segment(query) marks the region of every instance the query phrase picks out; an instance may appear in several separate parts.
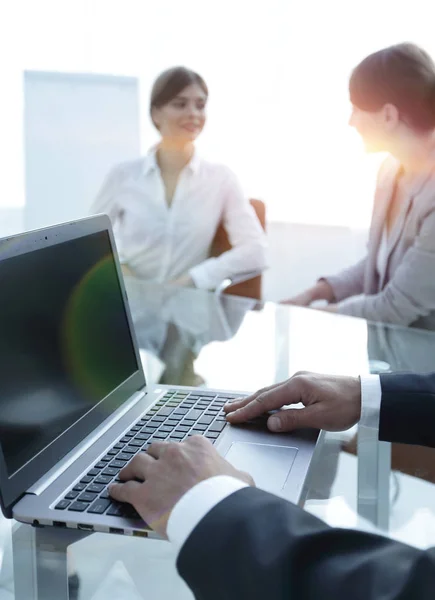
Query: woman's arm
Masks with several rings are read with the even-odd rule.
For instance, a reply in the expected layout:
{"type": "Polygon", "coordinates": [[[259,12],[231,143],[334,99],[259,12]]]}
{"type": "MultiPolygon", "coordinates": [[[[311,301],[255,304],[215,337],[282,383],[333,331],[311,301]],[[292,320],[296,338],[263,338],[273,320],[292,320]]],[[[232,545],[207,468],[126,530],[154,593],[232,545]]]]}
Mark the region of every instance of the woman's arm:
{"type": "Polygon", "coordinates": [[[395,272],[392,278],[382,291],[373,295],[362,295],[346,299],[337,305],[337,312],[370,320],[407,326],[421,317],[426,316],[435,310],[435,208],[426,215],[419,233],[411,247],[405,253],[401,263],[395,272]]]}
{"type": "Polygon", "coordinates": [[[226,278],[247,272],[264,270],[266,266],[266,236],[251,205],[245,196],[234,174],[228,169],[227,178],[223,185],[224,202],[223,213],[223,224],[233,248],[216,258],[211,258],[192,268],[189,273],[198,288],[214,289],[226,278]]]}
{"type": "Polygon", "coordinates": [[[335,302],[356,294],[362,294],[366,257],[359,262],[336,275],[320,279],[313,287],[309,288],[292,298],[283,302],[283,304],[290,304],[300,306],[308,306],[315,301],[321,300],[325,300],[329,303],[335,302]]]}

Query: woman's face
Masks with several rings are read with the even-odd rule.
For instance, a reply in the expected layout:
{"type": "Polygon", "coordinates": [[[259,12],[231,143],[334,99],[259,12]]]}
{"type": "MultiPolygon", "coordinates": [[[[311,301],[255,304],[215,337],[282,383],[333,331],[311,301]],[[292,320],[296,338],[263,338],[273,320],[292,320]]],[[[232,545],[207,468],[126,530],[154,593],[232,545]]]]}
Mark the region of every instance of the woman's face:
{"type": "Polygon", "coordinates": [[[175,98],[165,105],[159,108],[153,108],[152,115],[154,121],[157,126],[162,137],[183,142],[190,142],[195,140],[204,128],[206,117],[205,110],[207,97],[199,84],[191,84],[180,92],[175,98]]]}
{"type": "Polygon", "coordinates": [[[399,133],[400,120],[397,108],[391,104],[385,104],[378,112],[369,112],[361,109],[354,105],[352,107],[352,113],[348,124],[356,129],[364,143],[367,152],[381,152],[390,151],[399,133]]]}

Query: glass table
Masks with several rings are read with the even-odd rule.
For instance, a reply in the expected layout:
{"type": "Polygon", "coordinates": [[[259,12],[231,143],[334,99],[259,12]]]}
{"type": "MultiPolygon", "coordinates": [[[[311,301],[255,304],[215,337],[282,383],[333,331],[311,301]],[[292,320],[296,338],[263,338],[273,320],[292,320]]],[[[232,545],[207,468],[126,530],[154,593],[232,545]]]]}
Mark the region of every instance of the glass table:
{"type": "MultiPolygon", "coordinates": [[[[314,310],[285,306],[171,286],[161,286],[126,278],[126,286],[142,361],[148,384],[153,386],[174,385],[197,386],[249,392],[285,379],[301,369],[333,374],[353,375],[393,371],[435,371],[435,333],[382,325],[314,310]]],[[[37,529],[2,519],[0,523],[0,598],[21,600],[78,598],[82,600],[141,599],[192,599],[192,595],[176,572],[173,550],[167,541],[48,528],[37,529]]],[[[332,525],[369,529],[380,528],[385,534],[420,547],[435,545],[435,450],[381,443],[360,428],[341,433],[327,433],[307,481],[306,509],[332,525]]]]}

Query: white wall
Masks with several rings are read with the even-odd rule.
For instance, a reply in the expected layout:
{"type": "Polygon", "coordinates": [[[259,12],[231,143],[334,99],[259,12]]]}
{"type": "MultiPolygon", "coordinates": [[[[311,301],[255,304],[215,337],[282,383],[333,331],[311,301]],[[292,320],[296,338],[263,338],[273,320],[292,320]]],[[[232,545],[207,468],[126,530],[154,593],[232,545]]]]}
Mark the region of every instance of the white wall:
{"type": "Polygon", "coordinates": [[[276,301],[288,298],[314,283],[320,276],[332,274],[364,257],[367,235],[367,230],[355,230],[345,227],[270,222],[267,226],[268,230],[269,250],[269,261],[270,267],[264,275],[264,297],[268,300],[276,301]]]}
{"type": "Polygon", "coordinates": [[[316,0],[293,2],[286,0],[222,0],[218,2],[162,0],[155,2],[140,0],[12,0],[0,2],[0,69],[2,76],[0,123],[0,163],[8,166],[0,172],[0,207],[24,205],[22,134],[22,74],[24,69],[129,75],[140,79],[142,117],[141,134],[142,151],[152,144],[156,134],[147,115],[150,85],[162,69],[181,63],[202,72],[210,88],[207,126],[199,142],[204,155],[230,165],[243,183],[247,195],[266,199],[270,220],[364,227],[370,220],[371,200],[377,162],[366,161],[360,138],[347,124],[349,115],[348,80],[351,70],[366,54],[389,44],[405,40],[415,41],[435,53],[432,12],[434,0],[413,0],[411,18],[409,2],[393,0],[365,0],[363,10],[354,2],[316,0]]]}
{"type": "Polygon", "coordinates": [[[15,234],[20,233],[24,230],[24,211],[22,207],[18,207],[16,208],[0,208],[0,237],[4,237],[15,234]]]}
{"type": "Polygon", "coordinates": [[[25,184],[26,196],[24,221],[26,229],[33,229],[59,222],[73,220],[87,214],[92,203],[110,169],[122,162],[140,157],[139,92],[138,79],[129,77],[51,72],[27,71],[24,75],[25,89],[24,135],[25,145],[25,184]]]}

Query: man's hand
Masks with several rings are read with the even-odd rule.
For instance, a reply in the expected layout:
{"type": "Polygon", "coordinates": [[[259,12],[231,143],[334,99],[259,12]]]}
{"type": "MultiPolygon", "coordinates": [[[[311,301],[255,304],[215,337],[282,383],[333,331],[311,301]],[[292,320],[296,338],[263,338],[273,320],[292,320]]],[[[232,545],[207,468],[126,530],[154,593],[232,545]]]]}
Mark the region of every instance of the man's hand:
{"type": "Polygon", "coordinates": [[[282,409],[270,416],[267,422],[268,428],[275,432],[284,432],[306,427],[336,431],[348,429],[359,421],[361,412],[361,386],[358,378],[321,375],[307,372],[299,372],[287,381],[260,390],[254,394],[242,400],[227,404],[224,408],[227,414],[227,420],[233,424],[245,422],[271,410],[282,409]],[[305,407],[298,409],[283,409],[284,406],[300,403],[305,407]]]}
{"type": "Polygon", "coordinates": [[[131,503],[147,524],[162,536],[166,537],[167,524],[171,511],[184,494],[198,483],[211,477],[219,475],[227,475],[238,478],[250,485],[255,485],[251,476],[236,469],[221,457],[209,441],[201,436],[191,436],[186,442],[178,443],[157,442],[151,445],[146,452],[142,452],[135,456],[129,464],[120,471],[120,480],[127,482],[110,486],[110,494],[115,500],[131,503]]]}

